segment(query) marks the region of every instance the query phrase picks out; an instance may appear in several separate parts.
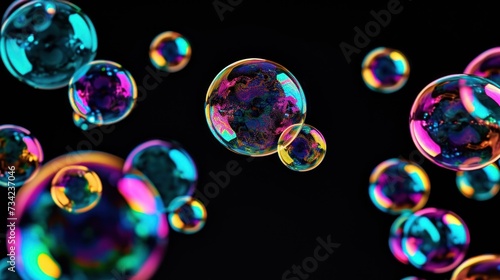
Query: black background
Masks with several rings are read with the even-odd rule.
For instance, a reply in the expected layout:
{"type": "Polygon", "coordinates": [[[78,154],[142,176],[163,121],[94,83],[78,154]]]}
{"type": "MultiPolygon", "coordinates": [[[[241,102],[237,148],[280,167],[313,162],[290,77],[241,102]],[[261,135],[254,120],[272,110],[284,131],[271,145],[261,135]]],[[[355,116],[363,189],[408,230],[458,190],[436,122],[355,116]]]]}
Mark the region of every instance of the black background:
{"type": "MultiPolygon", "coordinates": [[[[498,46],[498,10],[475,2],[472,6],[447,5],[442,8],[416,1],[401,1],[402,12],[392,15],[390,23],[347,63],[339,47],[341,41],[354,45],[354,26],[362,28],[373,19],[369,11],[386,9],[388,1],[366,3],[286,1],[259,2],[244,0],[219,17],[211,1],[137,1],[103,5],[103,1],[74,1],[92,20],[97,30],[99,44],[97,58],[118,62],[131,72],[139,86],[147,73],[149,44],[158,33],[169,30],[180,32],[192,43],[193,55],[186,68],[167,77],[139,103],[132,113],[92,148],[125,158],[136,145],[154,138],[175,140],[183,144],[197,163],[199,175],[198,190],[214,180],[208,174],[225,170],[228,161],[236,160],[243,170],[207,205],[208,219],[205,228],[197,234],[187,236],[172,231],[163,265],[158,269],[155,279],[281,279],[284,272],[313,254],[318,237],[342,244],[307,279],[399,279],[412,275],[432,279],[450,279],[451,273],[434,275],[400,263],[392,256],[388,246],[389,228],[396,217],[380,212],[370,201],[367,191],[370,172],[379,162],[392,157],[402,157],[417,161],[427,172],[431,181],[431,194],[427,205],[452,210],[465,220],[470,229],[471,243],[467,257],[500,251],[498,232],[491,229],[498,223],[499,197],[481,203],[462,197],[455,184],[455,172],[441,169],[421,157],[411,139],[408,127],[409,110],[418,92],[431,81],[446,75],[460,73],[472,59],[484,50],[498,46]],[[252,57],[268,59],[282,64],[294,74],[304,89],[308,108],[306,122],[318,128],[326,138],[328,150],[324,162],[312,171],[300,173],[286,169],[276,155],[255,159],[251,162],[223,147],[212,135],[207,125],[203,108],[206,92],[215,75],[231,62],[252,57]],[[411,68],[409,81],[399,92],[383,94],[370,91],[361,80],[360,67],[364,54],[379,45],[399,49],[408,57],[411,68]]],[[[88,138],[73,124],[67,90],[37,90],[21,83],[1,67],[0,123],[20,125],[30,130],[39,140],[44,150],[46,162],[68,152],[67,147],[77,150],[77,145],[88,138]]],[[[7,9],[9,1],[1,1],[0,10],[7,9]]]]}

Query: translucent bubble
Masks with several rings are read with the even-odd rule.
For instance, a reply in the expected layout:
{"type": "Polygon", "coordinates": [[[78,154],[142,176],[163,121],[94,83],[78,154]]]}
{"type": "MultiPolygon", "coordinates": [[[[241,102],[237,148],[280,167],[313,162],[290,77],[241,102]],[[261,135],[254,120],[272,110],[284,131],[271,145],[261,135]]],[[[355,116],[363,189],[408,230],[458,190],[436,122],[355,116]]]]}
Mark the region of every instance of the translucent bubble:
{"type": "Polygon", "coordinates": [[[459,190],[465,197],[476,200],[481,201],[488,200],[492,198],[499,192],[500,188],[500,170],[496,164],[493,163],[485,167],[477,170],[463,171],[457,171],[456,176],[456,183],[459,190]]]}
{"type": "Polygon", "coordinates": [[[54,201],[60,208],[71,213],[83,213],[95,207],[101,198],[102,188],[102,184],[100,179],[96,173],[84,166],[68,166],[62,169],[53,177],[51,188],[51,194],[54,201]]]}
{"type": "Polygon", "coordinates": [[[326,154],[326,143],[325,139],[319,130],[310,125],[304,124],[295,124],[285,129],[280,136],[278,140],[278,154],[281,161],[285,166],[292,170],[302,172],[314,169],[322,162],[326,154]]]}
{"type": "Polygon", "coordinates": [[[500,47],[496,47],[487,50],[481,53],[468,64],[464,71],[465,74],[469,74],[486,78],[496,83],[496,84],[500,84],[500,47]]]}
{"type": "Polygon", "coordinates": [[[384,161],[377,165],[373,170],[369,179],[369,196],[375,206],[382,211],[391,214],[399,215],[404,212],[413,212],[422,209],[427,202],[430,194],[430,180],[425,170],[415,163],[407,160],[397,158],[393,158],[384,161]]]}
{"type": "Polygon", "coordinates": [[[169,229],[166,214],[159,211],[164,208],[154,186],[139,172],[130,175],[122,173],[123,159],[106,153],[90,151],[63,155],[45,164],[36,177],[21,188],[16,197],[16,259],[16,269],[23,279],[117,279],[116,275],[130,275],[130,279],[151,279],[163,260],[167,245],[169,229]],[[96,173],[103,184],[102,196],[98,204],[87,212],[76,214],[63,211],[53,202],[50,191],[53,178],[61,168],[75,165],[84,166],[96,173]]]}
{"type": "Polygon", "coordinates": [[[413,104],[410,115],[410,129],[413,141],[417,148],[425,157],[438,166],[452,170],[473,170],[482,168],[497,160],[500,156],[500,144],[499,135],[500,129],[498,123],[500,119],[500,88],[485,78],[462,74],[443,77],[430,83],[419,94],[413,104]]]}
{"type": "Polygon", "coordinates": [[[74,73],[83,65],[95,59],[97,48],[97,38],[95,29],[90,19],[82,12],[80,8],[69,2],[60,0],[56,1],[34,0],[26,3],[22,0],[19,6],[15,3],[4,22],[1,30],[0,51],[3,62],[10,73],[19,80],[35,88],[42,89],[55,89],[67,86],[74,73]]]}
{"type": "MultiPolygon", "coordinates": [[[[84,131],[90,130],[99,126],[99,125],[90,122],[83,116],[82,116],[75,112],[73,112],[72,117],[74,124],[79,128],[84,131]]],[[[97,120],[97,123],[102,123],[102,118],[97,120]]]]}
{"type": "Polygon", "coordinates": [[[403,250],[411,264],[417,268],[426,271],[434,273],[445,273],[457,267],[463,260],[467,252],[470,241],[470,237],[468,228],[464,221],[455,213],[448,210],[432,208],[425,208],[414,213],[409,217],[404,226],[402,245],[403,250]]]}
{"type": "Polygon", "coordinates": [[[389,248],[394,257],[400,262],[404,264],[409,264],[408,258],[404,252],[402,246],[402,241],[404,229],[405,224],[411,214],[412,213],[406,212],[397,217],[392,224],[390,228],[389,239],[389,248]]]}
{"type": "Polygon", "coordinates": [[[196,164],[188,152],[178,143],[174,141],[166,141],[155,139],[144,142],[132,150],[127,157],[123,168],[124,172],[129,172],[134,169],[141,171],[154,185],[158,190],[165,206],[169,205],[173,199],[179,196],[190,196],[194,193],[198,178],[198,174],[196,164]]]}
{"type": "Polygon", "coordinates": [[[452,276],[450,280],[491,280],[500,279],[500,255],[496,254],[483,254],[485,255],[480,255],[470,258],[459,265],[453,272],[452,276]]]}
{"type": "Polygon", "coordinates": [[[0,125],[0,186],[7,187],[20,187],[34,177],[38,171],[43,160],[43,151],[39,142],[36,138],[31,135],[30,131],[22,127],[14,125],[0,125]]]}
{"type": "Polygon", "coordinates": [[[169,205],[168,208],[168,219],[170,227],[174,230],[181,233],[189,234],[193,234],[199,232],[204,226],[206,222],[207,216],[207,212],[205,207],[202,202],[195,198],[190,196],[183,196],[175,198],[169,205]]]}
{"type": "Polygon", "coordinates": [[[70,103],[74,111],[83,117],[89,122],[98,125],[107,125],[119,122],[128,116],[135,106],[137,97],[137,87],[134,79],[130,73],[120,65],[114,62],[103,60],[96,60],[80,68],[75,74],[71,80],[69,86],[69,95],[70,103]]]}
{"type": "Polygon", "coordinates": [[[263,59],[251,58],[237,61],[224,68],[213,80],[208,90],[205,103],[206,118],[210,129],[217,140],[230,150],[238,154],[253,156],[265,156],[277,152],[278,139],[282,132],[291,125],[304,123],[306,115],[306,100],[302,88],[297,80],[289,70],[274,62],[263,59]]]}
{"type": "Polygon", "coordinates": [[[173,31],[167,31],[157,35],[150,44],[150,49],[149,54],[151,62],[157,69],[167,72],[177,72],[183,69],[189,63],[191,56],[191,46],[188,40],[182,35],[173,31]]]}
{"type": "Polygon", "coordinates": [[[372,50],[366,55],[362,63],[362,78],[367,87],[374,91],[388,94],[396,92],[406,84],[409,77],[410,69],[409,62],[403,53],[398,50],[384,47],[380,47],[372,50]]]}

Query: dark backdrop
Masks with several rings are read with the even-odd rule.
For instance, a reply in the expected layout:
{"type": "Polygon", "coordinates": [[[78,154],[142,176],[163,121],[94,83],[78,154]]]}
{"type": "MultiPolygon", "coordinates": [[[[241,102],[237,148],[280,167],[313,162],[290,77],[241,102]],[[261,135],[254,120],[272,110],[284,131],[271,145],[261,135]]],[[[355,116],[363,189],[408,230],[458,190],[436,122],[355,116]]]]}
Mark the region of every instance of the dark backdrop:
{"type": "MultiPolygon", "coordinates": [[[[130,71],[140,85],[147,73],[149,43],[159,32],[173,30],[185,35],[192,44],[193,56],[186,68],[167,77],[139,103],[132,113],[92,148],[125,158],[132,149],[141,142],[155,138],[177,140],[190,152],[199,167],[199,190],[214,180],[208,174],[224,170],[229,161],[236,160],[243,170],[207,205],[208,219],[205,229],[189,237],[172,231],[167,253],[155,279],[281,279],[286,270],[312,256],[320,238],[341,244],[308,277],[312,279],[398,279],[412,275],[435,279],[449,279],[451,273],[436,276],[399,263],[391,254],[387,242],[389,227],[396,217],[378,211],[369,199],[367,191],[369,174],[376,165],[386,159],[399,156],[419,161],[430,176],[432,193],[427,205],[455,211],[466,221],[471,231],[471,245],[467,256],[499,252],[498,233],[491,228],[498,222],[499,198],[479,203],[462,197],[455,185],[453,172],[441,169],[419,156],[409,134],[408,123],[409,109],[420,90],[430,82],[445,75],[460,73],[471,60],[482,51],[499,45],[498,11],[488,6],[446,6],[442,8],[416,1],[400,1],[400,13],[392,14],[389,22],[347,61],[339,46],[343,42],[354,46],[355,27],[361,28],[374,19],[370,12],[385,9],[390,1],[364,3],[341,1],[324,3],[277,1],[265,3],[261,1],[138,1],[102,5],[102,1],[75,1],[92,20],[98,33],[99,44],[97,58],[116,61],[130,71]],[[256,159],[250,162],[226,149],[213,137],[206,123],[203,106],[207,89],[217,73],[230,63],[252,57],[269,59],[284,65],[297,77],[305,92],[308,108],[306,122],[318,128],[325,136],[328,146],[326,158],[318,168],[304,173],[294,172],[283,166],[276,155],[256,159]],[[396,93],[386,95],[370,91],[361,80],[360,65],[364,55],[377,46],[397,48],[406,54],[411,66],[410,78],[405,87],[396,93]],[[232,4],[231,9],[218,13],[213,4],[232,4]]],[[[47,161],[66,153],[88,138],[73,123],[66,89],[48,91],[36,90],[20,83],[1,66],[0,123],[16,124],[27,128],[41,141],[47,161]]],[[[0,10],[5,10],[10,1],[1,1],[0,10]]]]}

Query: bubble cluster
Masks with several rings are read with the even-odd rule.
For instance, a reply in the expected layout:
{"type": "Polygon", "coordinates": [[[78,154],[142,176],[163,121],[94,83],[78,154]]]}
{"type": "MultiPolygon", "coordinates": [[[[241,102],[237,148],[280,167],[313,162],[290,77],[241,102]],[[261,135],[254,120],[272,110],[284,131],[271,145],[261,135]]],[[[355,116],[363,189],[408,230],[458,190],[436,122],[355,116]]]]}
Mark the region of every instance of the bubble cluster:
{"type": "Polygon", "coordinates": [[[157,139],[153,139],[142,143],[134,148],[126,158],[123,169],[124,173],[131,172],[134,168],[143,173],[153,184],[158,190],[165,206],[168,206],[174,198],[181,196],[190,196],[194,193],[198,178],[198,174],[196,165],[190,154],[178,143],[174,141],[166,141],[157,139]]]}
{"type": "Polygon", "coordinates": [[[43,161],[43,150],[38,140],[25,128],[15,125],[0,125],[0,186],[7,187],[19,187],[33,178],[38,171],[43,161]],[[15,182],[11,182],[10,185],[8,179],[12,166],[14,167],[15,175],[15,182]]]}
{"type": "Polygon", "coordinates": [[[456,74],[443,77],[431,82],[420,92],[415,100],[410,113],[410,130],[414,144],[425,157],[438,166],[455,171],[480,169],[496,161],[500,156],[500,129],[498,123],[500,119],[500,88],[487,79],[480,77],[463,74],[456,74]]]}
{"type": "Polygon", "coordinates": [[[84,166],[75,165],[77,166],[67,166],[58,171],[52,180],[51,187],[51,194],[53,199],[57,206],[66,211],[72,213],[83,213],[95,207],[101,198],[102,188],[102,184],[100,179],[96,173],[84,166]]]}
{"type": "Polygon", "coordinates": [[[174,199],[168,206],[167,213],[168,211],[168,219],[170,227],[174,230],[181,233],[188,234],[193,234],[199,232],[204,226],[206,222],[207,216],[207,212],[205,207],[202,202],[195,198],[190,196],[182,196],[174,199]]]}
{"type": "Polygon", "coordinates": [[[326,153],[326,142],[324,137],[318,129],[308,124],[296,124],[290,126],[283,131],[278,140],[278,154],[281,161],[285,166],[292,170],[301,172],[313,170],[323,161],[326,153]]]}
{"type": "Polygon", "coordinates": [[[452,276],[450,280],[482,280],[480,279],[489,280],[500,279],[500,255],[496,254],[485,254],[483,255],[479,255],[468,259],[459,265],[453,272],[452,276]]]}
{"type": "Polygon", "coordinates": [[[393,93],[401,89],[406,84],[409,77],[410,69],[408,60],[402,52],[398,50],[384,47],[378,47],[369,52],[364,58],[362,62],[362,78],[367,87],[374,91],[388,94],[393,93]]]}
{"type": "Polygon", "coordinates": [[[408,258],[404,252],[402,246],[402,241],[404,230],[404,226],[409,217],[412,213],[406,212],[397,217],[392,224],[390,228],[389,239],[389,248],[394,257],[400,262],[404,264],[409,264],[408,258]]]}
{"type": "Polygon", "coordinates": [[[456,184],[459,190],[465,197],[476,200],[481,201],[488,200],[492,198],[499,192],[500,188],[500,170],[498,166],[494,163],[493,163],[483,168],[475,170],[465,171],[457,171],[456,176],[456,184]]]}
{"type": "Polygon", "coordinates": [[[500,47],[494,47],[483,52],[473,59],[466,67],[463,74],[468,74],[486,78],[495,83],[500,85],[500,47]]]}
{"type": "Polygon", "coordinates": [[[430,194],[430,181],[428,176],[424,169],[415,163],[407,160],[396,158],[392,158],[379,163],[372,171],[369,180],[369,195],[372,202],[378,209],[386,213],[398,215],[404,212],[412,212],[422,209],[426,204],[430,194]]]}
{"type": "Polygon", "coordinates": [[[97,37],[93,23],[81,9],[72,3],[60,0],[56,1],[35,0],[31,1],[22,1],[14,2],[5,14],[0,36],[0,51],[3,62],[9,72],[19,80],[34,88],[51,90],[67,86],[74,73],[82,66],[95,58],[97,49],[97,37]]]}
{"type": "Polygon", "coordinates": [[[434,273],[444,273],[450,271],[458,266],[463,260],[467,253],[470,241],[469,229],[463,220],[455,213],[448,210],[433,208],[425,208],[412,214],[405,223],[403,231],[402,246],[404,253],[408,257],[409,263],[419,269],[434,273]]]}
{"type": "Polygon", "coordinates": [[[304,123],[306,114],[306,100],[301,85],[291,72],[281,65],[269,60],[254,58],[237,61],[229,65],[219,72],[210,85],[205,102],[205,113],[209,128],[217,140],[224,146],[234,153],[251,156],[265,156],[277,152],[278,140],[283,131],[291,125],[304,123]]]}
{"type": "Polygon", "coordinates": [[[107,125],[119,122],[128,116],[132,111],[136,103],[137,95],[137,87],[134,79],[130,73],[119,64],[111,61],[101,60],[95,60],[81,67],[73,76],[69,84],[69,100],[74,112],[91,124],[99,125],[107,125]]]}
{"type": "Polygon", "coordinates": [[[154,38],[150,45],[149,56],[152,64],[158,69],[169,73],[177,72],[185,68],[190,60],[192,51],[189,41],[180,33],[172,31],[167,31],[159,34],[154,38]]]}

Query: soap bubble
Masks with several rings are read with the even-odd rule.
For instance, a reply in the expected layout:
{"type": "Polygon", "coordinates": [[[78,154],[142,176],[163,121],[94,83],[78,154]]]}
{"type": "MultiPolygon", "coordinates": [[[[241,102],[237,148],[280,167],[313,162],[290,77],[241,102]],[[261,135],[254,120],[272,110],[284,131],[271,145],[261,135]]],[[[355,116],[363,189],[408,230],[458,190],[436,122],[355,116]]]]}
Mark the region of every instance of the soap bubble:
{"type": "Polygon", "coordinates": [[[402,247],[410,263],[417,268],[426,271],[434,273],[445,273],[457,267],[463,260],[467,252],[470,241],[470,237],[468,228],[464,221],[455,213],[448,210],[432,208],[425,208],[412,214],[405,223],[402,242],[402,247]]]}
{"type": "Polygon", "coordinates": [[[213,80],[208,90],[205,102],[205,110],[207,122],[212,133],[220,143],[234,153],[251,156],[265,156],[277,152],[278,139],[283,131],[291,125],[304,123],[306,115],[306,100],[301,86],[292,73],[281,65],[265,59],[250,58],[234,62],[223,69],[213,80]]]}
{"type": "Polygon", "coordinates": [[[157,69],[171,73],[180,71],[187,65],[191,57],[191,46],[188,40],[182,34],[172,31],[167,31],[157,35],[150,44],[150,49],[149,54],[151,62],[157,69]]]}
{"type": "Polygon", "coordinates": [[[310,125],[304,124],[295,124],[285,129],[280,136],[278,140],[278,154],[281,161],[285,166],[292,170],[302,172],[309,171],[316,168],[323,160],[326,154],[326,143],[325,139],[319,130],[310,125]]]}
{"type": "Polygon", "coordinates": [[[404,264],[409,264],[408,258],[404,252],[402,246],[402,241],[404,230],[404,226],[411,214],[410,212],[405,212],[395,219],[390,228],[389,239],[389,247],[391,252],[396,259],[400,262],[404,264]]]}
{"type": "Polygon", "coordinates": [[[83,213],[95,207],[101,198],[102,188],[102,184],[100,179],[96,173],[84,166],[80,166],[68,166],[58,171],[52,180],[51,190],[51,194],[54,201],[61,209],[71,213],[83,213]]]}
{"type": "Polygon", "coordinates": [[[452,276],[450,280],[482,280],[480,279],[489,280],[500,279],[500,255],[496,254],[483,254],[470,258],[459,265],[453,272],[452,276]]]}
{"type": "Polygon", "coordinates": [[[464,74],[444,76],[428,84],[419,94],[415,100],[410,113],[410,129],[413,141],[417,148],[425,157],[438,166],[455,171],[462,170],[473,170],[482,168],[496,161],[500,156],[500,142],[499,137],[500,129],[498,123],[500,119],[500,89],[488,79],[464,74]]]}
{"type": "Polygon", "coordinates": [[[465,74],[469,74],[482,77],[490,80],[495,83],[500,85],[500,47],[494,47],[483,52],[473,59],[467,66],[464,71],[465,74]]]}
{"type": "Polygon", "coordinates": [[[386,213],[398,215],[404,212],[413,212],[422,209],[427,202],[430,194],[430,181],[425,170],[415,163],[407,160],[396,158],[392,158],[382,162],[375,167],[372,172],[369,179],[369,196],[375,206],[380,210],[386,213]]]}
{"type": "Polygon", "coordinates": [[[74,73],[82,66],[95,58],[97,49],[97,35],[92,22],[77,6],[69,2],[60,0],[56,1],[35,0],[25,3],[21,2],[11,7],[12,11],[8,10],[8,15],[1,28],[0,51],[2,59],[8,71],[17,79],[35,88],[51,90],[67,86],[74,73]]]}
{"type": "Polygon", "coordinates": [[[193,234],[199,232],[204,226],[206,222],[207,216],[207,212],[205,207],[202,202],[195,198],[190,196],[182,196],[176,198],[169,204],[167,209],[168,215],[168,219],[170,227],[174,230],[181,233],[189,234],[193,234]]]}
{"type": "Polygon", "coordinates": [[[30,131],[22,127],[8,124],[6,125],[0,125],[0,186],[7,187],[19,187],[33,178],[38,171],[43,160],[43,152],[39,141],[31,135],[30,131]],[[9,176],[16,178],[13,180],[9,180],[9,176]]]}
{"type": "Polygon", "coordinates": [[[123,169],[124,173],[129,172],[133,169],[141,171],[153,184],[158,190],[165,206],[169,205],[173,199],[179,196],[190,196],[194,193],[198,178],[198,174],[196,164],[188,152],[178,143],[174,141],[165,141],[157,139],[153,139],[145,142],[137,146],[130,152],[125,161],[123,169]]]}
{"type": "Polygon", "coordinates": [[[132,175],[122,173],[123,159],[103,152],[90,151],[66,154],[56,158],[42,166],[37,176],[21,188],[16,197],[16,245],[15,249],[17,270],[22,279],[113,279],[113,272],[120,272],[126,275],[131,275],[133,279],[150,279],[162,263],[167,246],[169,230],[166,214],[161,211],[164,207],[154,186],[142,175],[137,171],[132,175]],[[84,166],[96,173],[103,185],[101,199],[95,207],[83,213],[69,213],[60,209],[53,201],[50,191],[53,178],[64,166],[84,166]]]}
{"type": "Polygon", "coordinates": [[[378,47],[369,52],[365,57],[362,63],[362,78],[367,87],[374,91],[388,94],[393,93],[401,89],[406,84],[409,77],[410,69],[409,62],[403,53],[399,50],[383,47],[378,47]]]}
{"type": "Polygon", "coordinates": [[[69,87],[69,95],[70,103],[74,111],[91,123],[98,125],[107,125],[119,122],[128,116],[135,106],[137,97],[137,87],[134,79],[130,73],[120,65],[114,62],[103,60],[96,60],[80,68],[71,79],[69,87]]]}
{"type": "Polygon", "coordinates": [[[499,192],[500,188],[500,171],[498,167],[495,163],[493,163],[481,169],[466,171],[457,171],[456,176],[456,183],[459,190],[465,197],[476,200],[481,201],[488,200],[492,198],[499,192]]]}

